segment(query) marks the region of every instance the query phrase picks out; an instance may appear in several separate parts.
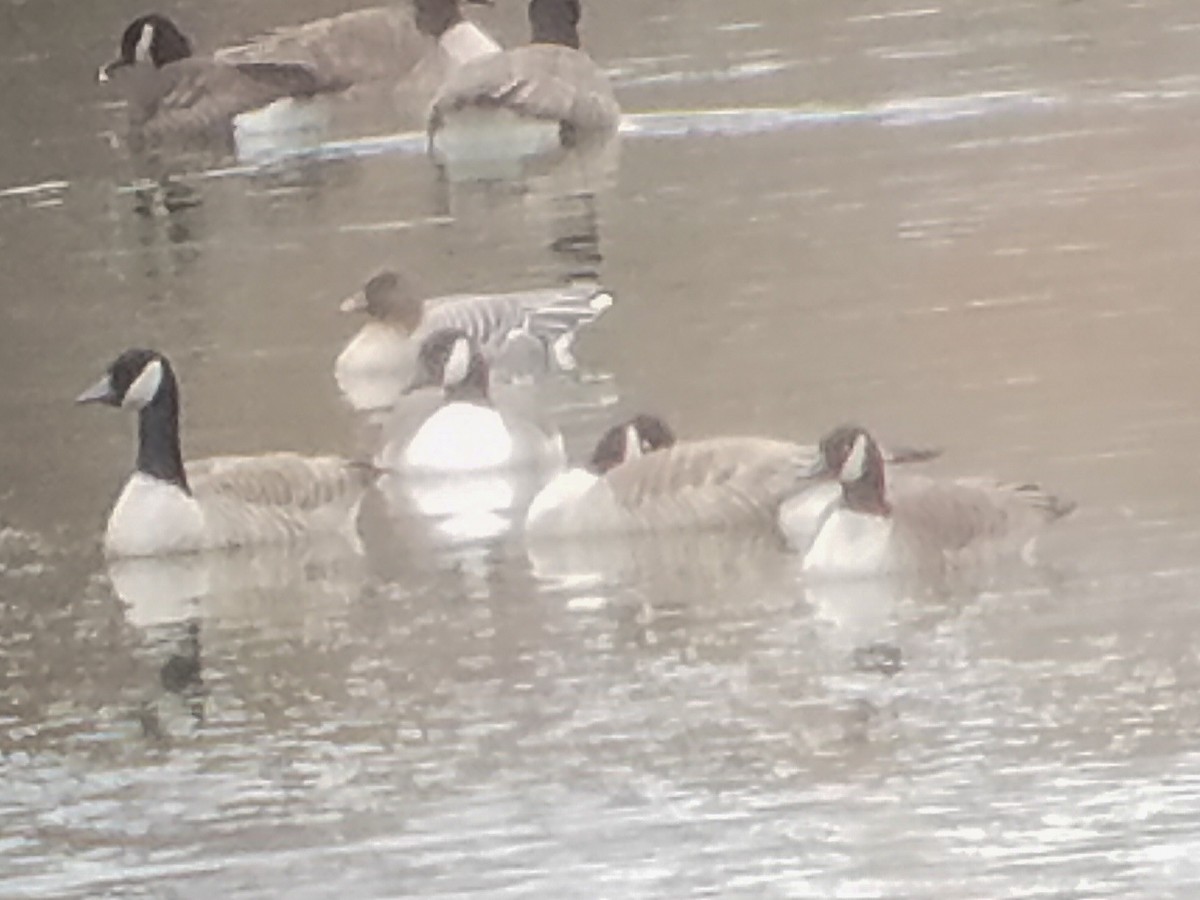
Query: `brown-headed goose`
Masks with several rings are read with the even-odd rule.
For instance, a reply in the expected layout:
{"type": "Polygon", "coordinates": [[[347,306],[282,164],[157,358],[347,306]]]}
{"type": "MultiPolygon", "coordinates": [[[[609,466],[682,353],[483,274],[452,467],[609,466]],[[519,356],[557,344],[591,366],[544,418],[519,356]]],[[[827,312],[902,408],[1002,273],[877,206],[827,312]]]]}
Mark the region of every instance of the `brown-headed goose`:
{"type": "Polygon", "coordinates": [[[562,465],[564,454],[562,436],[525,417],[497,409],[490,398],[488,362],[468,334],[459,329],[447,328],[432,332],[423,342],[418,355],[417,372],[407,391],[440,385],[444,393],[443,404],[418,426],[413,434],[393,435],[379,455],[380,465],[386,469],[436,476],[458,475],[509,469],[540,469],[562,465]]]}
{"type": "MultiPolygon", "coordinates": [[[[217,60],[241,63],[252,62],[301,63],[313,72],[324,87],[340,89],[373,82],[401,83],[407,79],[440,80],[457,65],[502,49],[485,31],[462,15],[459,0],[402,0],[389,5],[356,10],[294,26],[280,28],[265,36],[216,52],[217,60]]],[[[468,3],[490,4],[492,0],[463,0],[468,3]]]]}
{"type": "Polygon", "coordinates": [[[580,0],[531,0],[528,11],[532,34],[531,44],[472,60],[452,71],[434,97],[428,120],[429,147],[435,159],[443,163],[495,156],[535,156],[612,135],[620,123],[620,109],[607,76],[580,47],[578,25],[581,15],[580,0]]]}
{"type": "Polygon", "coordinates": [[[1004,555],[1025,554],[1046,525],[1068,514],[1075,507],[1030,484],[1008,484],[982,478],[937,479],[906,473],[889,481],[883,455],[872,436],[860,426],[840,426],[823,439],[813,475],[837,478],[841,488],[840,498],[830,506],[811,541],[804,550],[804,571],[822,575],[865,576],[903,572],[937,576],[957,567],[982,563],[1004,555]]]}
{"type": "Polygon", "coordinates": [[[137,17],[123,32],[117,58],[100,69],[99,80],[110,81],[125,97],[130,126],[141,139],[153,142],[202,136],[229,136],[238,117],[266,109],[279,101],[305,100],[330,89],[309,66],[293,62],[225,62],[193,55],[191,43],[171,19],[156,13],[137,17]]]}
{"type": "Polygon", "coordinates": [[[346,313],[364,312],[371,318],[341,352],[335,363],[335,375],[341,388],[352,398],[362,378],[390,377],[409,381],[414,373],[420,344],[429,335],[446,327],[461,330],[476,344],[498,376],[505,378],[530,377],[552,371],[570,371],[576,367],[570,348],[578,329],[599,317],[613,303],[612,295],[593,284],[492,294],[459,294],[422,299],[405,276],[389,269],[370,278],[364,288],[342,302],[340,309],[346,313]]]}
{"type": "Polygon", "coordinates": [[[173,370],[165,356],[152,350],[130,349],[115,359],[101,378],[77,398],[77,403],[100,403],[138,412],[137,464],[110,514],[103,546],[110,557],[152,556],[254,545],[292,543],[318,535],[353,534],[359,504],[375,473],[371,466],[334,457],[307,457],[292,453],[219,457],[183,463],[179,434],[179,391],[173,370]]]}

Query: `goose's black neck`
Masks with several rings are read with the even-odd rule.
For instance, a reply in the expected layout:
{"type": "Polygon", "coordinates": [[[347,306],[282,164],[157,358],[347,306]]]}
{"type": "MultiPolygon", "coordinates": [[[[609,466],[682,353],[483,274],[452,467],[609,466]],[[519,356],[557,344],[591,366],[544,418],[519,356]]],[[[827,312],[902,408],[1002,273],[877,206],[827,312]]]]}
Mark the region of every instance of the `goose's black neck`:
{"type": "Polygon", "coordinates": [[[892,510],[886,496],[885,469],[881,453],[872,441],[868,447],[864,473],[855,481],[843,483],[843,502],[846,508],[861,513],[880,516],[889,516],[892,510]]]}
{"type": "Polygon", "coordinates": [[[178,486],[184,490],[190,492],[182,459],[179,432],[179,394],[174,378],[168,367],[163,366],[163,383],[151,402],[139,411],[138,434],[137,471],[178,486]]]}
{"type": "Polygon", "coordinates": [[[531,0],[528,12],[532,35],[532,43],[555,44],[575,49],[580,47],[578,28],[580,16],[579,0],[531,0]]]}

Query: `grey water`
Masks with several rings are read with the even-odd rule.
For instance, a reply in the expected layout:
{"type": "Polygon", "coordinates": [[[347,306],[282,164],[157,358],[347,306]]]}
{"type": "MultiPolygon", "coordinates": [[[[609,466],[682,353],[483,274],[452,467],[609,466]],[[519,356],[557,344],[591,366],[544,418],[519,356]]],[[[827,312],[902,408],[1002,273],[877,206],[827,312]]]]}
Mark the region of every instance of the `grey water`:
{"type": "MultiPolygon", "coordinates": [[[[121,143],[121,112],[91,78],[140,6],[127,0],[3,2],[0,15],[0,723],[0,897],[1195,897],[1200,886],[1200,507],[1195,230],[1200,218],[1200,8],[1184,0],[1121,2],[585,0],[584,43],[613,76],[627,117],[612,157],[512,182],[447,183],[382,96],[348,100],[321,145],[265,164],[231,158],[183,162],[165,178],[148,177],[121,143]],[[582,370],[539,396],[578,454],[618,414],[643,409],[664,415],[681,435],[760,434],[810,441],[839,421],[860,420],[890,439],[945,448],[934,471],[1039,481],[1080,504],[1047,541],[1042,567],[944,596],[807,584],[778,549],[710,538],[534,552],[515,531],[452,537],[381,495],[364,511],[364,556],[323,549],[110,570],[98,550],[106,511],[132,462],[132,422],[70,401],[124,347],[149,344],[169,353],[182,379],[185,453],[364,452],[371,432],[338,393],[331,363],[358,325],[337,313],[337,302],[383,264],[401,265],[431,292],[516,289],[596,273],[618,301],[577,343],[582,370]]],[[[345,8],[316,0],[163,4],[207,48],[345,8]]],[[[507,45],[523,39],[524,3],[501,0],[478,15],[507,45]]]]}

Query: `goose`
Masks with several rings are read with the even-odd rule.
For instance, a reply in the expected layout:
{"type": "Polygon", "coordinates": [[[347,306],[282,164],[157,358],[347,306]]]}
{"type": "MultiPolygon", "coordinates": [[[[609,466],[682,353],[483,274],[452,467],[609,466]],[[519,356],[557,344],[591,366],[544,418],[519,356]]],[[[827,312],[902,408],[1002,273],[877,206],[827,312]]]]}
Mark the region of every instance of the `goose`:
{"type": "Polygon", "coordinates": [[[1036,485],[1003,483],[983,478],[936,479],[907,473],[888,482],[883,455],[870,433],[858,425],[844,425],[833,430],[821,441],[818,461],[812,475],[837,478],[841,496],[827,511],[803,555],[805,572],[838,576],[865,576],[903,572],[941,576],[950,568],[981,563],[1015,551],[1027,559],[1033,543],[1044,527],[1070,513],[1075,505],[1047,493],[1036,485]]]}
{"type": "Polygon", "coordinates": [[[478,156],[535,156],[608,137],[616,132],[621,112],[607,75],[581,49],[577,27],[581,16],[580,0],[531,0],[528,10],[533,39],[529,45],[476,58],[451,71],[432,101],[427,126],[429,148],[435,159],[442,163],[478,156]]]}
{"type": "Polygon", "coordinates": [[[286,451],[257,456],[223,456],[183,463],[179,435],[180,392],[171,364],[163,354],[150,349],[129,349],[112,361],[104,375],[75,399],[80,404],[98,403],[138,412],[138,438],[135,471],[127,481],[110,514],[103,542],[108,557],[145,557],[252,545],[287,544],[323,534],[352,535],[360,502],[376,471],[371,466],[331,456],[308,457],[286,451]]]}
{"type": "Polygon", "coordinates": [[[520,377],[551,371],[571,371],[577,367],[570,349],[578,329],[602,315],[613,303],[612,295],[598,286],[582,285],[491,294],[461,294],[421,299],[407,277],[393,270],[384,270],[371,277],[362,289],[340,304],[343,313],[365,313],[370,319],[340,353],[335,363],[335,376],[345,392],[351,395],[357,378],[388,375],[407,380],[413,376],[419,345],[432,332],[453,327],[465,333],[478,347],[499,376],[520,377]]]}
{"type": "Polygon", "coordinates": [[[428,386],[441,386],[444,393],[442,404],[417,427],[414,433],[393,435],[378,456],[381,468],[439,476],[517,469],[540,469],[560,465],[564,459],[562,436],[531,420],[498,410],[491,400],[488,362],[468,334],[461,329],[443,328],[427,336],[419,349],[416,374],[406,393],[428,386]]]}
{"type": "MultiPolygon", "coordinates": [[[[336,90],[374,82],[401,82],[415,80],[431,83],[431,91],[454,66],[501,49],[492,37],[462,15],[459,0],[403,0],[392,5],[356,10],[290,27],[278,28],[269,34],[216,52],[217,60],[236,63],[258,62],[301,63],[314,73],[322,85],[336,90]]],[[[490,5],[491,0],[463,0],[468,3],[490,5]]]]}
{"type": "Polygon", "coordinates": [[[136,17],[122,33],[118,56],[99,70],[98,80],[112,83],[126,98],[129,121],[132,131],[147,141],[210,135],[228,135],[243,116],[271,107],[279,101],[307,100],[335,87],[322,82],[315,70],[296,62],[225,62],[193,55],[191,42],[171,19],[157,13],[136,17]]]}
{"type": "MultiPolygon", "coordinates": [[[[807,498],[825,485],[813,481],[819,452],[816,447],[761,437],[719,437],[677,442],[668,426],[656,417],[642,415],[614,427],[601,438],[587,469],[570,470],[549,483],[531,504],[526,516],[526,535],[537,537],[656,532],[679,530],[760,530],[781,538],[780,515],[786,505],[797,504],[791,515],[793,528],[823,509],[834,497],[807,498]]],[[[939,450],[920,448],[898,448],[889,453],[896,462],[921,462],[939,454],[939,450]]]]}

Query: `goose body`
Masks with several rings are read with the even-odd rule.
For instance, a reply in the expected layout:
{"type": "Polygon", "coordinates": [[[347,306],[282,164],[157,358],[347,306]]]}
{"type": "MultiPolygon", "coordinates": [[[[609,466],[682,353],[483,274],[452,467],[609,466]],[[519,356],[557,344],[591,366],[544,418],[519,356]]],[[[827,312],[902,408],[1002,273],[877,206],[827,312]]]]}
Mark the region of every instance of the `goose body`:
{"type": "Polygon", "coordinates": [[[501,48],[482,28],[462,16],[458,0],[401,0],[390,5],[357,10],[280,29],[240,45],[219,51],[216,55],[219,61],[238,63],[299,63],[310,69],[324,88],[338,90],[375,82],[401,83],[411,80],[427,82],[431,91],[451,69],[479,56],[498,52],[501,48]]]}
{"type": "Polygon", "coordinates": [[[519,378],[576,368],[571,346],[579,328],[599,317],[613,302],[611,295],[596,286],[584,285],[491,294],[459,294],[420,300],[403,276],[387,270],[371,278],[362,290],[342,303],[343,312],[366,312],[370,319],[342,351],[335,362],[335,378],[350,397],[367,392],[376,400],[375,381],[391,378],[407,383],[415,372],[419,347],[430,334],[448,328],[461,331],[479,348],[491,368],[503,378],[519,378]]]}
{"type": "Polygon", "coordinates": [[[818,470],[836,475],[842,493],[828,509],[804,552],[805,571],[836,576],[865,576],[906,572],[938,576],[954,568],[979,565],[1008,555],[1027,555],[1033,543],[1047,525],[1069,513],[1074,507],[1033,485],[1005,483],[981,478],[937,479],[908,473],[885,480],[885,461],[876,443],[864,429],[844,425],[822,440],[818,470]]]}
{"type": "Polygon", "coordinates": [[[579,0],[533,0],[528,7],[533,39],[529,45],[478,57],[458,67],[449,74],[431,103],[428,124],[430,149],[435,158],[444,163],[494,156],[536,156],[614,134],[620,121],[620,109],[607,76],[580,48],[577,28],[580,15],[579,0]]]}
{"type": "Polygon", "coordinates": [[[487,362],[464,331],[443,328],[427,337],[419,350],[418,369],[410,390],[430,385],[440,385],[444,392],[443,403],[410,434],[393,435],[378,456],[382,467],[430,476],[450,476],[510,469],[536,469],[560,465],[564,455],[561,436],[526,418],[496,409],[490,398],[487,362]]]}
{"type": "Polygon", "coordinates": [[[764,438],[750,437],[726,437],[682,442],[625,460],[587,482],[583,475],[547,486],[531,505],[526,521],[526,533],[532,536],[574,536],[683,530],[758,529],[775,532],[778,509],[786,498],[805,488],[816,455],[813,448],[764,438]]]}
{"type": "Polygon", "coordinates": [[[245,546],[294,543],[321,534],[352,534],[361,498],[374,476],[371,467],[334,457],[307,457],[292,453],[217,457],[183,464],[178,432],[179,391],[169,361],[159,353],[147,350],[130,350],[118,357],[99,381],[76,399],[81,403],[99,403],[136,410],[139,417],[137,464],[111,511],[104,538],[105,553],[112,557],[153,556],[245,546]]]}
{"type": "MultiPolygon", "coordinates": [[[[230,136],[236,120],[280,104],[295,105],[329,89],[309,66],[293,62],[226,62],[207,57],[193,56],[190,42],[170,19],[153,13],[134,20],[123,32],[118,57],[100,70],[100,81],[111,81],[126,100],[130,128],[142,139],[153,142],[209,136],[230,136]]],[[[273,113],[275,121],[287,121],[287,114],[273,113]]]]}

